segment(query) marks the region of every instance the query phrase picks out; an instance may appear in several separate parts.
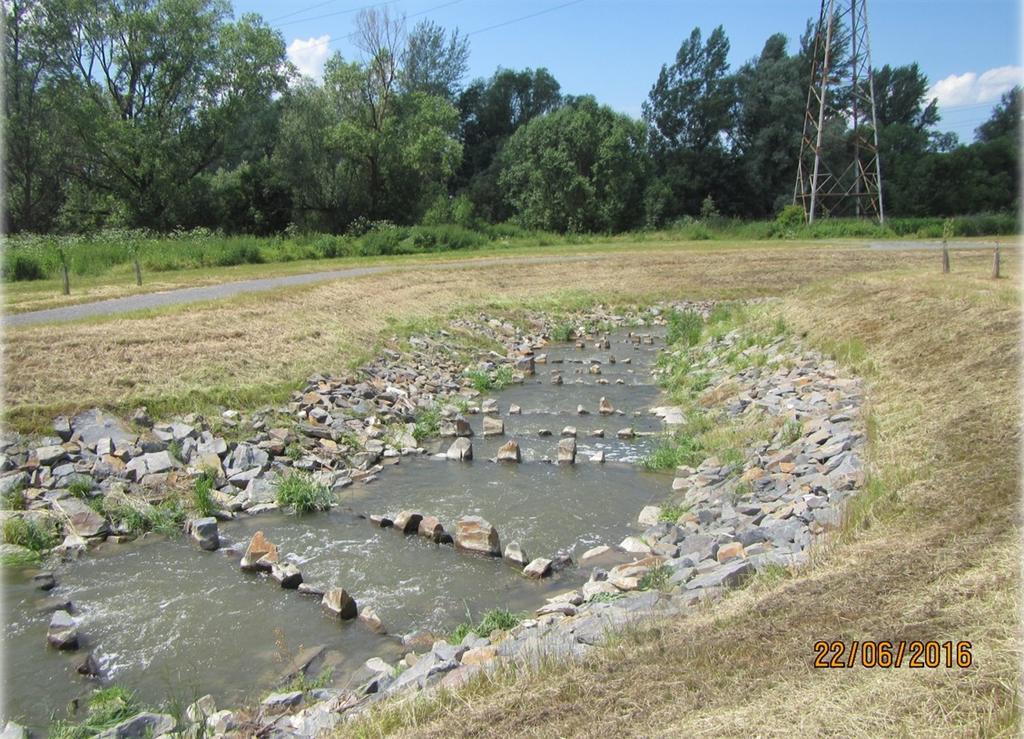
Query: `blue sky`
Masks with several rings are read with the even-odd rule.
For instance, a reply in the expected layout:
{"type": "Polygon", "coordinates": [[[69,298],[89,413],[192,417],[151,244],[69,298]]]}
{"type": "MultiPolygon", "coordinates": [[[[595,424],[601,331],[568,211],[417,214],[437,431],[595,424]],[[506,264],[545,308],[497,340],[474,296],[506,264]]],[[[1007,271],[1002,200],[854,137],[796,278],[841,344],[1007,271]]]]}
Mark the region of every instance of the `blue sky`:
{"type": "MultiPolygon", "coordinates": [[[[731,43],[730,61],[734,68],[758,54],[766,38],[775,31],[787,34],[794,48],[808,18],[817,16],[819,0],[518,0],[514,2],[485,0],[395,0],[385,4],[392,12],[405,13],[410,26],[424,17],[471,35],[470,77],[489,76],[498,67],[547,67],[569,94],[592,93],[602,102],[636,117],[662,64],[672,61],[680,43],[696,25],[707,35],[714,26],[723,25],[731,43]]],[[[986,119],[1000,94],[1022,78],[1020,42],[1020,11],[1017,0],[873,0],[868,7],[874,67],[918,62],[939,98],[943,116],[940,129],[956,131],[963,142],[971,141],[975,127],[986,119]]],[[[349,58],[357,55],[350,38],[356,11],[375,0],[298,0],[286,3],[263,0],[235,0],[235,13],[258,12],[282,32],[294,62],[315,75],[328,54],[338,51],[349,58]]]]}

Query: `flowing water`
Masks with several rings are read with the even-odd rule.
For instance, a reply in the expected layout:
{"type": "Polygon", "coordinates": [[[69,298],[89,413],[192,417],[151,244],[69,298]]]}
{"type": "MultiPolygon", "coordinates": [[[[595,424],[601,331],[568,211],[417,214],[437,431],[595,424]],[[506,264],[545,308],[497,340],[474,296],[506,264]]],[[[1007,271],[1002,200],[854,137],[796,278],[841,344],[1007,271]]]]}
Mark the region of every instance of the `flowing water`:
{"type": "MultiPolygon", "coordinates": [[[[397,635],[424,628],[442,633],[495,607],[530,612],[552,594],[583,583],[589,573],[575,566],[541,582],[528,580],[503,561],[457,552],[454,548],[372,525],[364,515],[409,509],[438,516],[450,531],[459,516],[476,513],[496,525],[503,544],[516,539],[530,558],[570,551],[576,557],[597,543],[616,543],[637,529],[635,518],[642,505],[665,498],[669,480],[632,464],[656,442],[650,435],[618,440],[615,432],[628,426],[643,434],[661,430],[661,423],[647,411],[661,399],[650,372],[659,343],[637,345],[622,332],[612,334],[609,350],[558,345],[547,348],[548,359],[527,382],[489,395],[498,400],[505,436],[483,439],[481,415],[471,416],[475,461],[460,464],[427,456],[402,458],[369,483],[357,483],[343,492],[338,506],[329,513],[300,516],[269,514],[241,518],[220,526],[224,541],[243,543],[258,529],[279,546],[284,559],[298,564],[306,581],[320,587],[343,586],[362,607],[373,606],[391,634],[380,637],[358,622],[339,622],[322,614],[316,598],[281,589],[265,575],[243,573],[229,554],[200,552],[184,540],[167,541],[153,536],[129,545],[103,544],[82,561],[63,565],[57,570],[58,587],[48,595],[72,600],[85,649],[93,649],[109,681],[134,688],[141,700],[155,704],[172,697],[185,702],[211,692],[224,707],[258,698],[278,684],[288,661],[302,647],[322,646],[340,684],[357,679],[358,668],[372,655],[393,661],[404,652],[397,635]],[[577,427],[578,463],[574,466],[550,464],[563,426],[577,427]],[[512,437],[521,444],[523,464],[491,463],[500,445],[512,437]],[[598,403],[603,396],[623,414],[598,415],[598,403]],[[550,370],[560,370],[565,384],[551,385],[550,370]],[[607,456],[604,464],[588,461],[600,449],[607,456]],[[600,360],[601,375],[591,373],[592,360],[600,360]],[[510,405],[521,405],[521,415],[508,415],[510,405]],[[591,435],[603,428],[604,439],[591,435]]],[[[74,672],[73,657],[46,647],[45,634],[49,616],[38,612],[37,601],[46,595],[32,586],[28,572],[4,571],[3,584],[6,613],[4,632],[6,715],[40,727],[91,686],[74,672]]]]}

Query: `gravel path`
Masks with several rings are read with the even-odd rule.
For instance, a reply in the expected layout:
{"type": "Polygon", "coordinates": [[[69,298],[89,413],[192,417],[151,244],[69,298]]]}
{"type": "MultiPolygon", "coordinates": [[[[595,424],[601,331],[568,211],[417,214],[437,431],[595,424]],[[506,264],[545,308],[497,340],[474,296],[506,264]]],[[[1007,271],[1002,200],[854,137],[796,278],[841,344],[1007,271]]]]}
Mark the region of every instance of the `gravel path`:
{"type": "Polygon", "coordinates": [[[51,322],[62,322],[190,303],[234,297],[238,295],[339,279],[346,279],[393,271],[435,269],[461,269],[519,264],[524,265],[563,262],[587,261],[602,258],[596,255],[574,255],[570,256],[552,256],[491,258],[402,266],[371,266],[258,279],[236,281],[204,286],[149,293],[4,316],[1,323],[6,329],[51,322]]]}

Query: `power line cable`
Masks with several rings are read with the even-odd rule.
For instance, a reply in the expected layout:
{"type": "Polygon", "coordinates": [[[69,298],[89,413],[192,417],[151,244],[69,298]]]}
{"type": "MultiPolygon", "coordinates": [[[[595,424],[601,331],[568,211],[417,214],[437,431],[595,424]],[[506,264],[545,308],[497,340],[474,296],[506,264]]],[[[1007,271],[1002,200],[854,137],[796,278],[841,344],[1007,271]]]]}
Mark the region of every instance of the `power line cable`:
{"type": "MultiPolygon", "coordinates": [[[[319,46],[331,46],[339,43],[347,39],[351,39],[358,35],[358,32],[352,32],[345,35],[310,44],[304,47],[307,49],[319,46]]],[[[464,0],[449,0],[451,1],[405,16],[408,18],[414,18],[434,11],[460,3],[464,0]]],[[[390,0],[386,3],[381,3],[381,5],[390,4],[398,0],[390,0]]]]}
{"type": "Polygon", "coordinates": [[[571,1],[533,13],[505,21],[489,26],[475,30],[466,34],[468,36],[472,36],[481,33],[510,25],[521,21],[530,19],[568,7],[582,2],[585,0],[571,0],[571,1]]]}
{"type": "Polygon", "coordinates": [[[300,18],[277,24],[278,28],[285,26],[306,22],[355,13],[364,10],[390,5],[400,0],[387,0],[384,2],[348,9],[305,18],[300,18]]]}

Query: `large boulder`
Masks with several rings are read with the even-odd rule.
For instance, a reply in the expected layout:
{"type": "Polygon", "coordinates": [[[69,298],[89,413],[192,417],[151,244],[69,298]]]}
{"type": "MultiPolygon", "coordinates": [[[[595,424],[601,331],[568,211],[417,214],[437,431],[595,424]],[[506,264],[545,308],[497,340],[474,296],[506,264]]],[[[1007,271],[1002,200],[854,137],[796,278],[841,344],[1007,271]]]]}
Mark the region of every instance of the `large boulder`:
{"type": "Polygon", "coordinates": [[[47,633],[47,642],[59,650],[76,650],[79,645],[79,636],[76,624],[67,610],[57,610],[52,614],[47,633]]]}
{"type": "Polygon", "coordinates": [[[514,440],[510,440],[500,447],[497,453],[497,462],[512,462],[517,463],[521,462],[521,453],[518,443],[514,440]]]}
{"type": "Polygon", "coordinates": [[[473,459],[473,452],[472,443],[470,439],[466,437],[460,437],[455,440],[446,452],[447,459],[458,461],[468,461],[473,459]]]}
{"type": "Polygon", "coordinates": [[[557,451],[557,460],[559,464],[575,464],[577,448],[576,438],[564,438],[559,440],[557,451]]]}
{"type": "Polygon", "coordinates": [[[332,588],[325,593],[321,603],[322,607],[327,613],[345,620],[353,619],[357,617],[358,613],[358,608],[355,600],[342,588],[332,588]]]}
{"type": "Polygon", "coordinates": [[[208,551],[216,551],[219,547],[219,534],[218,530],[217,519],[213,517],[207,517],[192,521],[190,527],[192,540],[202,549],[208,551]]]}
{"type": "Polygon", "coordinates": [[[240,561],[240,566],[242,570],[249,571],[254,571],[262,568],[259,561],[266,557],[275,558],[277,554],[277,547],[266,538],[262,531],[257,531],[252,536],[244,554],[240,561]]]}
{"type": "Polygon", "coordinates": [[[142,739],[146,737],[157,737],[170,734],[174,730],[176,723],[174,718],[170,715],[147,712],[142,712],[100,733],[97,739],[142,739]]]}
{"type": "Polygon", "coordinates": [[[614,413],[614,408],[610,402],[605,397],[601,397],[599,404],[599,413],[602,415],[609,415],[614,413]]]}
{"type": "Polygon", "coordinates": [[[410,511],[406,510],[399,513],[394,520],[393,527],[407,534],[418,533],[419,525],[423,519],[423,515],[418,512],[410,511]]]}
{"type": "Polygon", "coordinates": [[[528,577],[534,579],[540,579],[548,576],[551,572],[552,560],[545,558],[537,558],[532,561],[524,568],[523,573],[528,577]]]}
{"type": "Polygon", "coordinates": [[[75,416],[71,423],[74,432],[85,446],[93,446],[103,438],[110,438],[116,447],[125,447],[133,445],[139,437],[123,425],[119,419],[98,409],[94,409],[75,416]]]}
{"type": "Polygon", "coordinates": [[[418,525],[417,531],[419,535],[436,543],[440,543],[447,540],[450,541],[450,538],[445,531],[443,526],[440,521],[436,516],[426,516],[421,519],[418,525]]]}
{"type": "Polygon", "coordinates": [[[484,437],[499,436],[503,435],[505,431],[503,421],[499,418],[488,416],[483,417],[483,433],[484,437]]]}
{"type": "Polygon", "coordinates": [[[105,518],[78,498],[67,497],[54,502],[54,509],[66,518],[69,532],[85,538],[95,537],[105,535],[109,529],[105,518]]]}
{"type": "Polygon", "coordinates": [[[450,419],[442,419],[439,426],[439,436],[444,438],[457,437],[468,437],[473,435],[473,432],[468,421],[460,415],[450,419]]]}
{"type": "Polygon", "coordinates": [[[279,563],[273,565],[271,569],[271,577],[284,589],[297,589],[303,580],[301,572],[295,565],[288,563],[279,563]]]}
{"type": "Polygon", "coordinates": [[[499,535],[497,531],[489,522],[478,516],[463,516],[457,522],[454,540],[456,548],[466,551],[474,552],[492,556],[501,556],[501,551],[499,535]]]}

